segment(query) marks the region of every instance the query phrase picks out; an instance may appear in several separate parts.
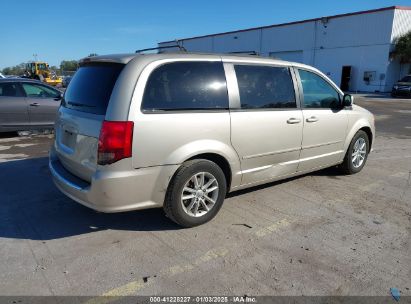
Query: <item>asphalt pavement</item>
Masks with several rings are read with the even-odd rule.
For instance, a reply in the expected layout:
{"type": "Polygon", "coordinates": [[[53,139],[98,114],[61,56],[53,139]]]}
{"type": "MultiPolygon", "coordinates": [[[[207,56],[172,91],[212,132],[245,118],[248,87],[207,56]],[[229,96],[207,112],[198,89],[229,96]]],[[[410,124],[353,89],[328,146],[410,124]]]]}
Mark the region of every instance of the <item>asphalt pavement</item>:
{"type": "Polygon", "coordinates": [[[0,276],[0,294],[13,296],[34,295],[86,295],[90,296],[159,295],[388,295],[391,287],[397,287],[403,295],[411,295],[411,246],[411,100],[395,100],[371,94],[356,96],[356,102],[376,114],[377,135],[374,148],[363,171],[353,176],[343,176],[334,168],[230,194],[215,220],[205,225],[190,229],[182,229],[165,218],[161,209],[156,209],[114,214],[98,213],[74,202],[60,193],[52,183],[48,169],[47,154],[53,137],[52,133],[21,136],[12,133],[0,135],[0,276]]]}

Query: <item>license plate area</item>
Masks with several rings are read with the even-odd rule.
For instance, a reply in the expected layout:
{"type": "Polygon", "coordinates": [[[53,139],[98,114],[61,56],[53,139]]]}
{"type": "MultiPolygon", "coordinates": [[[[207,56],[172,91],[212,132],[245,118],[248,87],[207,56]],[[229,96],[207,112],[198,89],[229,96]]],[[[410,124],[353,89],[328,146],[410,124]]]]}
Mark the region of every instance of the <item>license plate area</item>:
{"type": "Polygon", "coordinates": [[[73,131],[65,129],[62,130],[61,142],[63,145],[71,149],[72,150],[74,150],[76,143],[77,137],[77,133],[76,133],[73,131]]]}

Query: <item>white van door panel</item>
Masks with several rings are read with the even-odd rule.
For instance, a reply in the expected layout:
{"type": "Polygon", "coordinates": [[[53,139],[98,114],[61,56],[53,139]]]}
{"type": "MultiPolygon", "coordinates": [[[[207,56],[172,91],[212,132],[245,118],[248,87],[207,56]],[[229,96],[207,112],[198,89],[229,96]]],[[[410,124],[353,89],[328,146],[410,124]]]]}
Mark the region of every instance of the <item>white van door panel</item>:
{"type": "Polygon", "coordinates": [[[301,111],[296,109],[291,111],[234,112],[231,112],[231,138],[232,144],[239,155],[241,163],[241,167],[243,175],[242,184],[248,184],[261,181],[268,180],[278,177],[291,174],[297,171],[299,157],[300,153],[303,127],[303,119],[301,111]]]}
{"type": "Polygon", "coordinates": [[[335,111],[328,109],[315,110],[303,109],[304,124],[302,148],[298,170],[299,171],[304,171],[319,167],[337,163],[342,159],[344,152],[344,144],[348,122],[345,110],[335,111]]]}
{"type": "Polygon", "coordinates": [[[344,155],[344,144],[346,136],[348,123],[348,117],[345,109],[341,107],[341,94],[333,84],[320,75],[311,71],[299,69],[297,75],[300,80],[300,88],[302,103],[302,109],[304,121],[302,147],[298,171],[309,171],[316,168],[324,167],[336,164],[342,160],[344,155]]]}
{"type": "Polygon", "coordinates": [[[238,154],[241,162],[242,178],[242,185],[250,184],[277,179],[282,176],[294,174],[297,170],[301,147],[303,127],[303,116],[299,104],[297,89],[295,85],[293,71],[286,66],[255,65],[249,64],[225,65],[230,98],[231,134],[231,143],[238,154]]]}

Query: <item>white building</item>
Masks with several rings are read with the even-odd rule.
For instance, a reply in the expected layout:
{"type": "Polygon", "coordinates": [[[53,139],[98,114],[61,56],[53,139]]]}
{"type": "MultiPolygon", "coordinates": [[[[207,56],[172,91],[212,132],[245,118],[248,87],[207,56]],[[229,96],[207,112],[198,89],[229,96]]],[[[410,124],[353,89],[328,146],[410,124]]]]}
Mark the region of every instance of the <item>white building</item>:
{"type": "MultiPolygon", "coordinates": [[[[375,91],[390,91],[393,84],[410,71],[410,64],[401,64],[390,56],[395,38],[411,30],[411,7],[402,7],[394,6],[385,8],[306,20],[214,34],[183,39],[179,39],[178,43],[189,51],[219,53],[229,53],[233,52],[246,53],[254,52],[264,56],[269,56],[286,60],[300,62],[314,66],[321,70],[345,90],[374,92],[375,91]]],[[[159,46],[175,45],[176,41],[159,42],[159,46]]]]}

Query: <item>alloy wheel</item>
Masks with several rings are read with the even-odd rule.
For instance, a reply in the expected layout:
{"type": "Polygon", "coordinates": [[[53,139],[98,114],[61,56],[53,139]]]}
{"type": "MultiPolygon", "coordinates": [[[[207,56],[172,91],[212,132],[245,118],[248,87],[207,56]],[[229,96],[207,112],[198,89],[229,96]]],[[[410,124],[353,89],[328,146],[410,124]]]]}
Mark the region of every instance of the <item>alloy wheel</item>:
{"type": "Polygon", "coordinates": [[[351,160],[354,167],[354,168],[358,168],[361,167],[364,162],[366,155],[367,151],[367,147],[365,139],[361,137],[359,137],[356,141],[353,148],[352,156],[351,160]]]}
{"type": "Polygon", "coordinates": [[[184,212],[190,216],[195,217],[199,217],[204,215],[210,211],[214,206],[218,198],[219,190],[219,186],[217,180],[211,173],[207,172],[200,172],[193,175],[186,183],[183,188],[181,195],[181,202],[184,212]]]}

